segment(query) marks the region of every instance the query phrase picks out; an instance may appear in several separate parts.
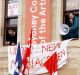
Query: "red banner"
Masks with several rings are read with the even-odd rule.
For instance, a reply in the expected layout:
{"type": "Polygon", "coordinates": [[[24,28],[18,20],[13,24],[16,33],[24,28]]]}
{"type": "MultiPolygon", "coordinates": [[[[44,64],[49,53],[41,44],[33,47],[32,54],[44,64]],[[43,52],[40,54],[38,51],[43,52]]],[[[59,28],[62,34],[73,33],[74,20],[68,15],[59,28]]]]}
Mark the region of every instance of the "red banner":
{"type": "Polygon", "coordinates": [[[26,9],[25,14],[25,41],[26,43],[28,39],[30,34],[31,29],[31,27],[33,31],[32,34],[32,38],[33,42],[32,40],[33,44],[41,43],[45,43],[50,42],[51,38],[51,23],[50,25],[51,19],[51,14],[50,16],[51,12],[50,10],[51,6],[50,8],[51,2],[51,0],[26,0],[26,6],[25,11],[26,9]]]}

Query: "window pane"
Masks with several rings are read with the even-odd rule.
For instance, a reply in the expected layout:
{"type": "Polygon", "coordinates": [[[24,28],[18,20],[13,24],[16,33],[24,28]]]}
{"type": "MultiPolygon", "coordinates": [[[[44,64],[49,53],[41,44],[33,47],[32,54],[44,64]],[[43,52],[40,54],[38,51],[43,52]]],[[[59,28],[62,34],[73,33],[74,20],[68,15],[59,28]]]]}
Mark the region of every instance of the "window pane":
{"type": "Polygon", "coordinates": [[[66,10],[72,10],[79,9],[79,0],[66,0],[66,10]]]}
{"type": "Polygon", "coordinates": [[[11,27],[13,28],[6,28],[5,33],[5,45],[13,45],[17,44],[17,28],[15,27],[11,27]]]}
{"type": "Polygon", "coordinates": [[[7,26],[16,26],[17,24],[17,20],[19,19],[15,18],[13,19],[7,19],[7,26]]]}
{"type": "Polygon", "coordinates": [[[10,3],[13,2],[17,2],[19,0],[6,0],[10,3]]]}

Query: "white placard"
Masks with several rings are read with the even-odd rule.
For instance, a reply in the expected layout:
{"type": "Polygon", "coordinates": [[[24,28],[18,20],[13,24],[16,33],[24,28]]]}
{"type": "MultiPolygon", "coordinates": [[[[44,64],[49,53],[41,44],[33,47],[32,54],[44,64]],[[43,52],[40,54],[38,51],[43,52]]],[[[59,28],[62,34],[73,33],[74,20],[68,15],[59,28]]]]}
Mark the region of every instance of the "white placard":
{"type": "Polygon", "coordinates": [[[8,11],[7,16],[17,16],[18,14],[18,5],[19,7],[18,2],[13,2],[15,3],[8,3],[8,11]]]}

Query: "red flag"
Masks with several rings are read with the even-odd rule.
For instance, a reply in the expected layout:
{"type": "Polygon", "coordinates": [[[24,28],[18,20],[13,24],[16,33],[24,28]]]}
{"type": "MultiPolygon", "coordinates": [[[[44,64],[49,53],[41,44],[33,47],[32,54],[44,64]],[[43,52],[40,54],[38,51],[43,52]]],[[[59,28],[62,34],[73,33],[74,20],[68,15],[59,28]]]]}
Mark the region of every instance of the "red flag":
{"type": "Polygon", "coordinates": [[[50,74],[51,75],[53,74],[51,73],[55,73],[57,70],[57,56],[56,51],[44,64],[44,65],[50,74]]]}
{"type": "Polygon", "coordinates": [[[23,75],[25,71],[29,61],[28,62],[28,57],[30,57],[31,51],[32,38],[32,29],[31,32],[30,37],[28,43],[28,47],[27,47],[23,56],[22,63],[23,67],[22,65],[22,73],[23,75]]]}

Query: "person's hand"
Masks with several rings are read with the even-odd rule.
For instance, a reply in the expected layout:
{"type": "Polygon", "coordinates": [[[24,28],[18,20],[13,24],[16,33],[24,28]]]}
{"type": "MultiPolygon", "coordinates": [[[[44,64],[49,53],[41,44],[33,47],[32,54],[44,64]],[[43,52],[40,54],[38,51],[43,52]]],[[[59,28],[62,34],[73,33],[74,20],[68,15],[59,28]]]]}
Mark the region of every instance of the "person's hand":
{"type": "Polygon", "coordinates": [[[70,22],[73,23],[73,19],[70,19],[70,22]]]}
{"type": "Polygon", "coordinates": [[[8,41],[6,41],[5,44],[8,45],[11,43],[8,41]]]}
{"type": "Polygon", "coordinates": [[[11,43],[11,45],[15,45],[15,43],[11,43]]]}

